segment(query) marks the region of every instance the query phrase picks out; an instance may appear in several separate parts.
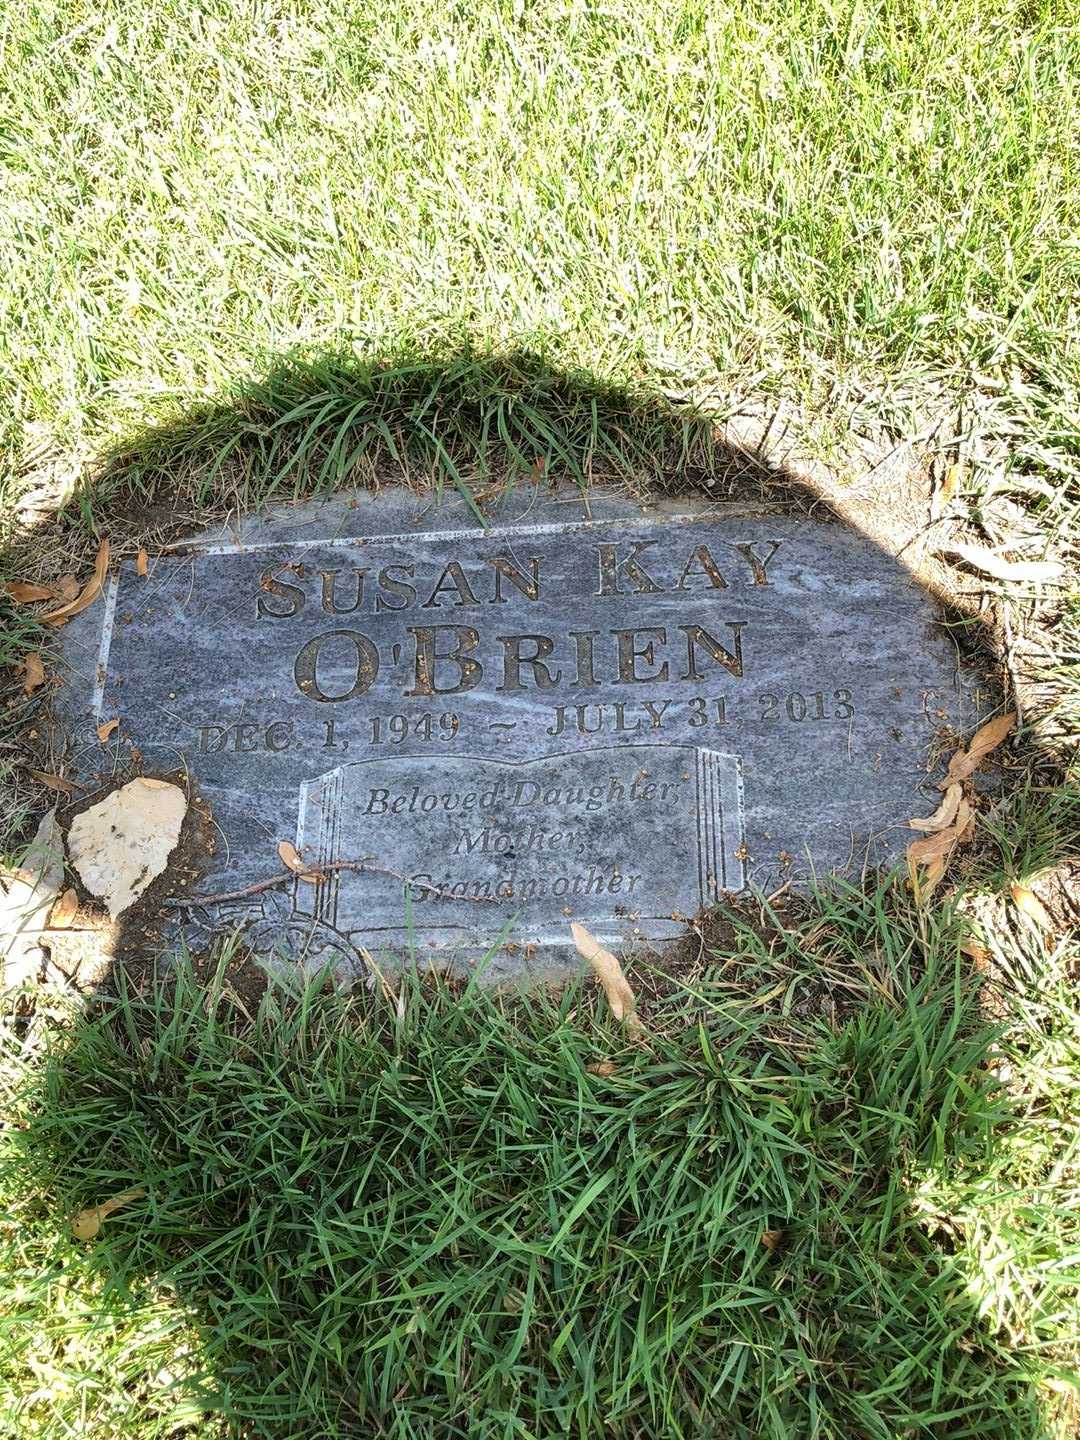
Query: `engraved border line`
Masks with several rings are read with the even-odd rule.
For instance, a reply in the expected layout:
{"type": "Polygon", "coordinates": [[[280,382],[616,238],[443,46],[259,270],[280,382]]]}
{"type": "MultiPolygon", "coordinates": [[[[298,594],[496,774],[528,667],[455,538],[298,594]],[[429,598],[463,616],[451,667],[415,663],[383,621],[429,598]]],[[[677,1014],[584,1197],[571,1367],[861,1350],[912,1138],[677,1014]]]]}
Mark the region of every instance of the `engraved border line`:
{"type": "Polygon", "coordinates": [[[100,722],[107,676],[108,661],[115,621],[115,615],[120,579],[119,574],[113,574],[108,583],[105,614],[103,620],[91,700],[91,713],[94,719],[100,722]]]}
{"type": "Polygon", "coordinates": [[[433,531],[412,531],[400,533],[322,538],[287,539],[202,545],[197,541],[184,542],[182,553],[192,556],[242,554],[275,549],[324,548],[409,543],[433,543],[468,540],[498,540],[503,537],[558,535],[614,527],[648,528],[673,523],[693,523],[702,519],[700,515],[686,513],[666,516],[633,516],[524,525],[505,524],[486,529],[474,528],[433,531]]]}

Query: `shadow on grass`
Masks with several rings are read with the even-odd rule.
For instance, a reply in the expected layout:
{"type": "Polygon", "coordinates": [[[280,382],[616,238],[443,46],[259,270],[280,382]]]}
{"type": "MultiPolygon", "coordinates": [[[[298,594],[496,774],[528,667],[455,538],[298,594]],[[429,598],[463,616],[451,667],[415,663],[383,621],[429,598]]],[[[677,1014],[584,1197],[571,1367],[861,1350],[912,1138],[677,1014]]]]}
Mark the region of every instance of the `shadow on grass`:
{"type": "MultiPolygon", "coordinates": [[[[519,1002],[406,978],[395,992],[339,995],[310,980],[298,994],[275,982],[260,996],[234,995],[232,954],[203,974],[118,971],[85,1012],[53,1025],[44,1011],[12,1020],[12,1073],[26,1067],[5,1152],[20,1300],[6,1341],[23,1373],[23,1419],[50,1434],[43,1412],[141,1437],[196,1431],[274,1437],[770,1436],[1042,1436],[1030,1365],[984,1327],[970,1276],[931,1205],[937,1177],[980,1165],[1008,1111],[985,1071],[992,1036],[975,1013],[951,917],[929,922],[886,883],[827,902],[805,934],[771,948],[748,933],[724,962],[656,1001],[646,1044],[628,1048],[576,988],[519,1002]],[[811,931],[822,923],[859,1000],[841,1019],[797,1002],[805,983],[833,983],[811,931]],[[89,1247],[71,1241],[54,1217],[127,1189],[145,1189],[89,1247]]],[[[333,356],[291,361],[225,399],[125,444],[67,511],[61,533],[150,548],[251,507],[361,485],[451,486],[486,504],[514,483],[620,481],[810,513],[821,497],[765,454],[730,444],[709,420],[575,376],[555,376],[531,356],[365,365],[333,356]]]]}
{"type": "Polygon", "coordinates": [[[1016,1121],[988,1068],[994,1038],[964,972],[957,917],[919,915],[897,886],[823,897],[771,941],[746,928],[690,982],[653,998],[644,1042],[631,1044],[578,987],[517,1000],[405,976],[397,989],[348,995],[311,981],[294,994],[273,983],[249,1017],[228,986],[228,956],[199,980],[187,965],[136,993],[124,980],[67,1024],[38,1013],[7,1032],[40,1058],[12,1105],[2,1172],[18,1301],[2,1323],[9,1364],[22,1376],[21,1434],[51,1434],[44,1412],[90,1436],[192,1433],[274,1437],[759,1436],[1040,1438],[1039,1349],[990,1332],[979,1304],[997,1282],[963,1246],[989,1182],[996,1137],[1016,1121]],[[143,1191],[87,1245],[68,1238],[63,1216],[115,1193],[143,1191]],[[846,985],[846,1017],[831,1021],[809,993],[846,985]]]}

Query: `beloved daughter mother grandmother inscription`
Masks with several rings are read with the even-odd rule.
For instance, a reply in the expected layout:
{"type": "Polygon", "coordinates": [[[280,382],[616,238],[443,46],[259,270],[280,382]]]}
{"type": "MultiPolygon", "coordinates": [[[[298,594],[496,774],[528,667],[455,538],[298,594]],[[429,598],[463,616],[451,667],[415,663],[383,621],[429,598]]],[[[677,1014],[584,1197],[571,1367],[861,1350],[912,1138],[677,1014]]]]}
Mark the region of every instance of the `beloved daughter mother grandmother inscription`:
{"type": "Polygon", "coordinates": [[[570,964],[569,920],[579,920],[606,943],[661,942],[683,933],[687,919],[728,892],[894,861],[904,850],[906,818],[925,808],[935,736],[967,724],[954,647],[937,622],[934,604],[893,557],[842,526],[699,505],[646,509],[623,498],[512,496],[482,531],[455,497],[440,505],[398,492],[295,508],[159,557],[148,579],[127,567],[111,582],[103,608],[72,631],[66,654],[85,682],[76,704],[85,727],[120,716],[124,739],[140,751],[144,770],[174,768],[181,753],[226,839],[200,889],[207,895],[241,890],[273,869],[276,843],[288,838],[326,880],[239,898],[204,919],[251,918],[262,941],[358,964],[365,950],[391,964],[405,952],[466,969],[491,949],[490,976],[570,964]]]}

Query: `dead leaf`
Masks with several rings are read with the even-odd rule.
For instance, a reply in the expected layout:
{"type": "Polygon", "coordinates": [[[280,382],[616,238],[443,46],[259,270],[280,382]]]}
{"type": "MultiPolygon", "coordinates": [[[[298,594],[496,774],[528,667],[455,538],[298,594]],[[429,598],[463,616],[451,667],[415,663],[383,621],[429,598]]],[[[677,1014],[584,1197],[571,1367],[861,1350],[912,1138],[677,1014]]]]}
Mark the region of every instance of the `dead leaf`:
{"type": "Polygon", "coordinates": [[[141,577],[146,577],[148,572],[148,557],[146,549],[140,548],[136,560],[136,572],[141,577]]]}
{"type": "Polygon", "coordinates": [[[994,578],[1006,581],[1045,583],[1061,578],[1064,573],[1064,566],[1059,562],[1052,561],[1032,562],[1013,562],[1005,560],[992,551],[981,547],[960,544],[956,544],[939,553],[956,555],[972,567],[994,578]]]}
{"type": "Polygon", "coordinates": [[[144,786],[151,789],[168,789],[175,788],[171,782],[152,777],[145,777],[140,777],[140,783],[144,786]]]}
{"type": "Polygon", "coordinates": [[[763,1231],[760,1240],[762,1246],[771,1251],[777,1250],[782,1242],[784,1237],[784,1231],[780,1229],[763,1231]]]}
{"type": "Polygon", "coordinates": [[[98,1234],[106,1217],[117,1209],[142,1197],[147,1193],[144,1188],[124,1192],[79,1212],[72,1221],[71,1227],[76,1240],[93,1240],[98,1234]]]}
{"type": "Polygon", "coordinates": [[[924,903],[929,900],[937,886],[943,878],[947,868],[949,855],[941,855],[930,862],[921,878],[919,889],[919,898],[924,903]]]}
{"type": "Polygon", "coordinates": [[[947,857],[958,843],[968,837],[966,833],[973,818],[972,812],[968,803],[961,798],[954,823],[937,832],[915,841],[907,848],[908,861],[925,865],[942,857],[947,857]]]}
{"type": "Polygon", "coordinates": [[[638,1024],[635,1013],[636,1003],[634,993],[626,979],[617,957],[598,942],[585,927],[573,922],[570,927],[576,948],[592,967],[603,987],[611,1012],[616,1020],[626,1019],[630,1023],[638,1024]]]}
{"type": "Polygon", "coordinates": [[[73,600],[46,614],[43,618],[46,623],[59,625],[86,609],[96,599],[102,588],[108,568],[109,556],[109,542],[105,538],[101,543],[96,559],[94,574],[79,595],[73,600]]]}
{"type": "Polygon", "coordinates": [[[66,602],[75,599],[79,592],[79,585],[75,576],[70,573],[60,576],[52,588],[54,597],[66,602]]]}
{"type": "Polygon", "coordinates": [[[101,743],[105,744],[119,725],[119,718],[114,718],[106,722],[99,724],[96,728],[97,737],[101,743]]]}
{"type": "Polygon", "coordinates": [[[23,668],[25,676],[23,689],[25,693],[29,694],[45,681],[45,671],[42,657],[35,652],[30,652],[24,657],[23,668]]]}
{"type": "Polygon", "coordinates": [[[281,841],[277,848],[279,856],[285,866],[301,879],[313,884],[318,883],[322,878],[321,874],[304,864],[294,845],[287,841],[281,841]]]}
{"type": "Polygon", "coordinates": [[[938,490],[938,501],[941,506],[947,505],[955,494],[965,474],[965,467],[963,463],[953,463],[948,467],[938,490]]]}
{"type": "Polygon", "coordinates": [[[968,939],[960,943],[959,950],[975,961],[977,965],[983,966],[989,963],[991,956],[989,949],[979,942],[973,939],[968,939]]]}
{"type": "Polygon", "coordinates": [[[80,787],[61,777],[51,774],[30,769],[29,774],[42,785],[66,794],[75,794],[80,787]]]}
{"type": "Polygon", "coordinates": [[[10,598],[17,603],[26,603],[54,598],[51,590],[45,587],[28,582],[17,581],[7,583],[5,589],[10,598]]]}
{"type": "Polygon", "coordinates": [[[1010,887],[1011,898],[1016,906],[1040,929],[1048,931],[1054,928],[1052,919],[1042,902],[1034,892],[1024,885],[1013,883],[1010,887]]]}
{"type": "Polygon", "coordinates": [[[938,808],[930,817],[909,819],[909,828],[926,832],[936,832],[952,824],[962,796],[962,790],[959,782],[949,786],[945,796],[938,808]]]}
{"type": "Polygon", "coordinates": [[[70,927],[78,910],[78,897],[74,888],[67,888],[56,902],[49,917],[48,928],[53,929],[64,929],[70,927]]]}
{"type": "Polygon", "coordinates": [[[950,759],[946,777],[939,784],[938,789],[946,790],[953,784],[970,776],[985,756],[998,747],[1016,725],[1016,712],[1008,712],[984,724],[974,735],[967,748],[956,751],[950,759]]]}
{"type": "Polygon", "coordinates": [[[617,1065],[613,1062],[609,1060],[589,1062],[586,1066],[586,1072],[599,1077],[608,1077],[616,1073],[618,1069],[617,1065]]]}

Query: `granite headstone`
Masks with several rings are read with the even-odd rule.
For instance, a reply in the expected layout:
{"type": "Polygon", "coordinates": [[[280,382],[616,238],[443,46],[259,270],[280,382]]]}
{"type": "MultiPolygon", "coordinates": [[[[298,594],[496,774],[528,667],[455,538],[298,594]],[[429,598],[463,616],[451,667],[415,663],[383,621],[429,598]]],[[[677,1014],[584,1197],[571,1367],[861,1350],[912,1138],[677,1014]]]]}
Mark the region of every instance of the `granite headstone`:
{"type": "Polygon", "coordinates": [[[199,893],[235,893],[276,871],[278,841],[287,840],[326,877],[178,913],[181,926],[246,921],[257,946],[358,968],[366,951],[392,967],[406,953],[467,970],[483,957],[490,977],[555,971],[569,963],[569,922],[577,919],[608,943],[663,942],[685,933],[687,920],[726,894],[897,861],[909,837],[907,818],[931,806],[934,742],[968,719],[956,652],[932,601],[895,558],[843,525],[692,503],[644,506],[625,498],[512,495],[483,527],[457,496],[435,503],[400,491],[291,508],[159,555],[145,578],[125,563],[96,610],[68,629],[69,721],[88,743],[98,723],[120,717],[119,741],[137,749],[144,774],[188,768],[223,837],[199,893]]]}

